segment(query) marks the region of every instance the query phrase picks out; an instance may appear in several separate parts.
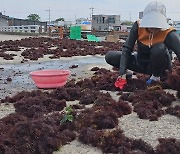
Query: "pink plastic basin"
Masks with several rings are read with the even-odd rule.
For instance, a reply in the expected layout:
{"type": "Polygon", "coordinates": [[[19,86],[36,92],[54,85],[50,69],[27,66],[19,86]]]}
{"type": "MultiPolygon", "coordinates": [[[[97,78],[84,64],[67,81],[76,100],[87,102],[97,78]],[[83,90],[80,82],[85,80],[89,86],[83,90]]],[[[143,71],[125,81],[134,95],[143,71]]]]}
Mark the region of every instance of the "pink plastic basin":
{"type": "Polygon", "coordinates": [[[30,75],[32,79],[35,83],[38,88],[55,88],[60,87],[66,84],[68,78],[70,74],[70,71],[68,70],[38,70],[40,71],[36,71],[30,72],[30,75]]]}

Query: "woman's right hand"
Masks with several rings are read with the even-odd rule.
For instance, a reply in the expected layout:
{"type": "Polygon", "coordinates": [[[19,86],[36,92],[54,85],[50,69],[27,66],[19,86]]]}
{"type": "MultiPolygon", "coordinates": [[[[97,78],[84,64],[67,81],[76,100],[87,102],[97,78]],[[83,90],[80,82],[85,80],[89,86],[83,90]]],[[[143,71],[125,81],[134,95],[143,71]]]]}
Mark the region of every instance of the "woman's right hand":
{"type": "Polygon", "coordinates": [[[119,79],[125,79],[126,81],[126,74],[122,74],[124,75],[120,75],[117,77],[117,81],[119,79]]]}

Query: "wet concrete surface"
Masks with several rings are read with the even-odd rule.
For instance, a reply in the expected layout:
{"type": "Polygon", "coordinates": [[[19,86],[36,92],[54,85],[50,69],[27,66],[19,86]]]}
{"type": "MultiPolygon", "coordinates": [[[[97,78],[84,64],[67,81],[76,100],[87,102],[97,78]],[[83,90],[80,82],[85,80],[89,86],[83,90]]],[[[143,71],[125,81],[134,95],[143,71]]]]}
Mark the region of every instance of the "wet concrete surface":
{"type": "Polygon", "coordinates": [[[75,57],[67,58],[61,58],[57,60],[51,60],[43,62],[29,62],[17,64],[4,64],[0,65],[0,98],[4,98],[5,96],[14,95],[18,92],[19,92],[23,90],[29,91],[28,90],[38,89],[35,85],[30,76],[29,77],[29,72],[43,69],[67,69],[71,71],[71,75],[69,79],[75,78],[76,79],[80,79],[88,77],[93,74],[93,72],[89,70],[95,66],[102,67],[107,68],[107,69],[111,67],[105,62],[104,57],[105,56],[96,56],[75,57]],[[78,67],[73,69],[68,68],[72,66],[73,65],[78,65],[78,67]],[[12,79],[12,81],[7,81],[8,77],[12,79]]]}

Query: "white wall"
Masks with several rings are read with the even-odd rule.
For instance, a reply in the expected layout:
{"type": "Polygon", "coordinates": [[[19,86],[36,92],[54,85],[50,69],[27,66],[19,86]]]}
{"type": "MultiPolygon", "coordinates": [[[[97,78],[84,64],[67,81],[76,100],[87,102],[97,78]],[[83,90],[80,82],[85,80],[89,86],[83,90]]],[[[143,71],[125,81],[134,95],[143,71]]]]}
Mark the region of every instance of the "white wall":
{"type": "Polygon", "coordinates": [[[0,31],[5,32],[15,32],[30,33],[39,33],[39,29],[41,27],[38,25],[25,25],[23,26],[6,26],[0,27],[0,31]]]}

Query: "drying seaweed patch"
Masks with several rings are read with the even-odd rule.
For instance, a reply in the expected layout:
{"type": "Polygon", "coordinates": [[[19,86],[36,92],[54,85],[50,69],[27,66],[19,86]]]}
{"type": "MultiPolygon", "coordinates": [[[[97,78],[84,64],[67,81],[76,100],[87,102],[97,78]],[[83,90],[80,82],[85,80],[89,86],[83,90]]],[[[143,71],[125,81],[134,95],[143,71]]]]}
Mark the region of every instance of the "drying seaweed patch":
{"type": "Polygon", "coordinates": [[[8,77],[6,80],[9,82],[13,81],[12,80],[12,78],[8,77]]]}
{"type": "Polygon", "coordinates": [[[76,110],[80,110],[85,108],[85,105],[76,104],[74,105],[70,105],[72,109],[76,110]]]}
{"type": "Polygon", "coordinates": [[[81,87],[83,89],[89,88],[90,89],[94,89],[95,88],[95,84],[91,81],[91,79],[86,78],[84,79],[83,79],[77,82],[76,85],[77,86],[81,87]]]}
{"type": "MultiPolygon", "coordinates": [[[[65,86],[68,87],[79,87],[83,89],[87,89],[87,88],[95,90],[102,90],[113,91],[117,91],[121,90],[117,88],[114,86],[114,84],[118,76],[118,72],[114,71],[112,72],[109,70],[102,68],[95,67],[91,69],[91,70],[95,71],[94,75],[89,79],[90,78],[86,78],[75,83],[76,82],[72,80],[65,86]]],[[[143,90],[147,89],[147,86],[145,81],[137,79],[130,79],[132,80],[128,80],[128,82],[125,86],[123,90],[124,91],[133,92],[131,91],[138,90],[143,90]]]]}
{"type": "Polygon", "coordinates": [[[99,92],[88,89],[83,89],[85,90],[82,90],[80,99],[79,103],[82,104],[86,105],[91,104],[93,104],[97,97],[99,93],[99,92]]]}
{"type": "Polygon", "coordinates": [[[173,107],[169,107],[166,109],[166,113],[171,115],[178,116],[176,117],[180,118],[180,106],[178,105],[177,105],[173,107]]]}
{"type": "Polygon", "coordinates": [[[117,102],[113,101],[111,102],[107,105],[105,105],[105,108],[107,108],[106,110],[108,111],[108,108],[111,108],[115,111],[118,116],[121,117],[122,115],[126,115],[131,113],[132,111],[132,110],[128,103],[124,102],[125,101],[121,101],[117,102]]]}
{"type": "Polygon", "coordinates": [[[49,54],[53,54],[54,55],[50,57],[51,59],[56,58],[64,57],[81,56],[92,55],[99,54],[104,55],[108,52],[106,51],[114,50],[118,50],[122,48],[122,43],[118,42],[119,43],[105,42],[93,42],[83,41],[73,40],[67,39],[65,38],[61,40],[59,38],[51,39],[53,38],[40,37],[36,38],[27,38],[19,40],[12,41],[6,41],[0,42],[0,56],[7,60],[12,60],[13,56],[4,52],[9,51],[19,51],[21,46],[29,49],[24,50],[21,55],[25,58],[28,59],[33,60],[37,60],[45,55],[49,54]],[[97,46],[103,46],[103,48],[97,48],[97,46]],[[66,48],[66,51],[62,50],[66,48]],[[53,48],[56,47],[55,49],[53,48]]]}
{"type": "Polygon", "coordinates": [[[9,132],[17,123],[27,121],[28,119],[28,118],[20,114],[16,113],[12,113],[8,115],[8,116],[1,119],[0,120],[0,140],[1,138],[1,137],[6,136],[8,133],[9,135],[9,132]]]}
{"type": "Polygon", "coordinates": [[[156,154],[179,154],[180,150],[180,141],[172,138],[166,138],[168,139],[163,138],[159,138],[158,141],[161,143],[157,146],[156,150],[156,154]]]}
{"type": "Polygon", "coordinates": [[[136,73],[136,75],[137,79],[141,80],[146,81],[149,79],[149,75],[144,74],[140,73],[136,73]]]}
{"type": "Polygon", "coordinates": [[[93,71],[97,71],[101,68],[98,67],[94,67],[90,70],[93,71]]]}
{"type": "Polygon", "coordinates": [[[132,148],[134,154],[140,153],[141,154],[141,153],[150,154],[154,154],[155,153],[152,147],[141,139],[135,139],[137,140],[132,140],[131,144],[131,148],[132,148]]]}
{"type": "Polygon", "coordinates": [[[164,110],[160,109],[162,108],[162,105],[157,101],[149,101],[145,102],[141,101],[139,102],[134,104],[134,112],[136,112],[138,114],[139,118],[144,119],[150,119],[148,120],[153,121],[158,120],[158,118],[162,116],[164,114],[165,114],[164,110]]]}
{"type": "Polygon", "coordinates": [[[177,90],[177,97],[180,98],[180,63],[177,61],[175,61],[174,64],[174,66],[172,70],[172,74],[171,72],[168,77],[167,82],[171,87],[172,89],[177,90]]]}
{"type": "Polygon", "coordinates": [[[83,89],[81,92],[81,96],[79,100],[80,100],[79,103],[82,104],[88,105],[89,104],[94,104],[98,105],[96,104],[100,105],[101,103],[112,102],[113,102],[113,100],[111,96],[108,92],[106,93],[100,92],[96,90],[88,89],[83,89]]]}
{"type": "Polygon", "coordinates": [[[114,82],[115,82],[118,76],[118,72],[112,72],[109,70],[107,70],[103,68],[102,68],[100,69],[99,70],[95,72],[93,77],[91,77],[91,82],[93,82],[94,83],[96,88],[99,90],[115,91],[119,90],[114,86],[114,82]]]}
{"type": "Polygon", "coordinates": [[[76,123],[77,130],[80,130],[87,127],[92,127],[94,129],[98,129],[96,130],[103,129],[110,129],[115,128],[118,124],[118,117],[116,113],[111,109],[110,108],[107,112],[104,107],[93,107],[95,108],[87,109],[86,109],[83,111],[78,115],[77,114],[75,125],[76,123]]]}
{"type": "Polygon", "coordinates": [[[77,87],[74,85],[76,87],[72,88],[74,87],[66,87],[58,88],[55,90],[54,90],[50,93],[50,97],[54,98],[59,100],[64,99],[67,101],[70,101],[79,100],[79,99],[81,95],[81,88],[77,87]]]}
{"type": "Polygon", "coordinates": [[[147,87],[147,89],[151,91],[162,90],[163,89],[161,85],[159,84],[153,84],[147,87]]]}
{"type": "Polygon", "coordinates": [[[120,102],[115,102],[114,100],[108,99],[107,98],[102,96],[100,100],[95,100],[95,105],[89,109],[89,108],[82,111],[77,115],[76,120],[76,124],[78,129],[82,129],[86,127],[91,127],[95,129],[110,129],[115,128],[118,124],[118,118],[122,117],[124,115],[130,114],[132,111],[131,107],[128,104],[128,103],[122,101],[120,102]],[[88,122],[87,124],[87,120],[88,118],[88,122]],[[104,97],[104,101],[103,99],[104,97]]]}
{"type": "Polygon", "coordinates": [[[124,135],[122,130],[118,129],[113,131],[102,131],[96,130],[92,128],[89,127],[87,128],[82,129],[78,137],[78,138],[82,143],[91,145],[98,148],[102,149],[103,153],[139,153],[154,154],[154,151],[152,147],[143,141],[141,140],[133,140],[128,138],[124,135]]]}
{"type": "Polygon", "coordinates": [[[115,91],[119,90],[114,86],[114,82],[116,81],[118,74],[118,72],[112,72],[109,70],[107,70],[103,68],[99,69],[97,69],[97,70],[91,78],[86,78],[76,82],[72,81],[68,84],[67,83],[66,87],[73,87],[71,86],[79,87],[83,89],[90,88],[88,89],[99,90],[115,91]]]}
{"type": "Polygon", "coordinates": [[[50,98],[43,96],[35,96],[37,97],[32,97],[21,99],[21,100],[14,103],[15,110],[17,113],[21,113],[21,114],[26,116],[32,118],[35,116],[37,116],[49,113],[55,111],[59,111],[63,110],[66,105],[66,100],[62,99],[63,100],[58,100],[50,98]]]}
{"type": "MultiPolygon", "coordinates": [[[[117,71],[112,71],[102,68],[95,67],[90,70],[96,71],[95,72],[93,77],[91,77],[91,80],[87,79],[84,80],[86,81],[80,81],[82,87],[84,82],[87,82],[90,86],[94,87],[93,86],[97,87],[95,88],[99,90],[115,91],[119,91],[120,89],[115,87],[114,84],[119,74],[117,71]],[[92,81],[93,83],[93,84],[91,83],[92,81]]],[[[139,78],[135,79],[129,79],[128,78],[127,83],[124,87],[122,91],[128,92],[132,92],[136,90],[144,90],[148,88],[146,82],[146,80],[138,79],[139,78]]],[[[164,84],[161,82],[156,82],[149,86],[150,87],[159,86],[164,87],[164,84]]]]}
{"type": "Polygon", "coordinates": [[[123,91],[134,92],[132,91],[139,90],[143,90],[147,89],[147,85],[145,81],[137,79],[129,79],[131,80],[127,80],[127,84],[124,86],[123,91]]]}
{"type": "Polygon", "coordinates": [[[13,56],[6,53],[2,53],[2,51],[1,49],[0,56],[1,57],[2,57],[6,60],[13,60],[14,59],[13,56]]]}
{"type": "Polygon", "coordinates": [[[106,93],[101,93],[99,94],[94,102],[94,105],[99,106],[105,106],[110,105],[113,101],[114,103],[114,101],[109,93],[108,92],[106,93]]]}
{"type": "MultiPolygon", "coordinates": [[[[38,118],[38,119],[27,120],[26,118],[19,115],[14,114],[9,117],[8,121],[12,121],[16,120],[17,122],[16,124],[7,124],[12,126],[10,127],[12,128],[8,127],[8,132],[4,133],[5,132],[1,130],[0,135],[1,136],[0,141],[0,149],[1,153],[51,153],[54,151],[58,150],[59,147],[70,142],[76,138],[76,135],[72,129],[65,129],[68,127],[62,127],[60,124],[60,120],[62,119],[62,115],[58,114],[52,114],[51,116],[38,118]]],[[[5,125],[5,120],[7,123],[7,120],[1,119],[2,124],[5,125]]]]}
{"type": "Polygon", "coordinates": [[[85,84],[87,83],[86,81],[88,80],[84,80],[76,83],[76,84],[72,82],[73,83],[69,83],[66,87],[60,88],[58,88],[50,93],[49,96],[52,98],[60,100],[64,99],[68,101],[72,101],[77,100],[81,101],[78,103],[87,105],[89,104],[93,104],[94,102],[97,98],[98,97],[107,95],[111,98],[110,94],[105,94],[96,90],[90,89],[88,89],[92,87],[85,84]],[[73,85],[73,89],[72,87],[73,85]]]}
{"type": "Polygon", "coordinates": [[[39,96],[48,96],[48,93],[47,92],[43,92],[39,90],[34,90],[30,92],[26,91],[19,92],[19,93],[12,97],[7,96],[3,99],[1,99],[1,103],[6,103],[4,102],[13,103],[22,99],[25,98],[39,96]]]}
{"type": "Polygon", "coordinates": [[[164,106],[169,106],[173,103],[171,102],[176,100],[173,94],[168,93],[162,90],[154,90],[156,91],[148,90],[138,90],[133,93],[130,93],[127,98],[127,101],[129,101],[133,103],[134,104],[140,101],[157,101],[164,106]]]}
{"type": "Polygon", "coordinates": [[[100,138],[102,135],[103,131],[101,129],[100,131],[92,128],[91,127],[87,127],[82,129],[81,130],[78,136],[79,141],[83,142],[82,143],[91,145],[95,147],[97,147],[98,144],[100,144],[100,138]]]}
{"type": "Polygon", "coordinates": [[[69,67],[71,69],[78,68],[78,65],[75,64],[69,67]]]}
{"type": "Polygon", "coordinates": [[[42,49],[38,49],[32,48],[31,49],[27,49],[22,52],[21,55],[26,59],[34,60],[38,60],[39,58],[43,58],[44,54],[44,51],[42,49]]]}
{"type": "Polygon", "coordinates": [[[154,120],[158,120],[158,117],[162,116],[166,112],[161,108],[165,106],[170,106],[172,103],[172,101],[175,101],[175,97],[171,94],[164,92],[166,91],[160,90],[156,90],[152,89],[148,90],[149,89],[142,91],[143,90],[138,90],[133,93],[125,94],[121,94],[123,95],[119,98],[130,102],[131,102],[134,107],[134,111],[139,115],[139,118],[144,119],[154,120]]]}
{"type": "MultiPolygon", "coordinates": [[[[63,145],[68,143],[75,139],[77,134],[78,139],[83,143],[91,145],[102,149],[103,153],[108,153],[153,154],[155,153],[151,146],[141,140],[128,139],[118,127],[118,118],[131,113],[132,109],[129,104],[130,103],[134,106],[134,110],[142,119],[157,120],[161,116],[166,113],[179,116],[179,107],[170,107],[171,103],[175,100],[174,96],[164,91],[161,86],[155,85],[148,87],[146,87],[145,81],[137,79],[128,80],[128,83],[124,90],[131,93],[125,93],[121,91],[122,95],[118,101],[113,100],[109,93],[103,93],[98,90],[120,91],[114,87],[114,83],[118,75],[118,72],[112,72],[105,69],[96,68],[91,70],[96,72],[94,74],[90,79],[86,79],[78,81],[74,80],[69,81],[64,87],[58,88],[50,92],[45,92],[38,90],[30,92],[23,91],[12,97],[7,97],[1,100],[2,104],[4,102],[14,103],[15,109],[16,112],[0,120],[0,153],[10,153],[14,152],[19,153],[51,153],[63,145]],[[79,99],[80,105],[77,104],[66,108],[66,101],[73,101],[79,99]],[[92,108],[86,108],[88,104],[92,104],[92,108]],[[163,109],[164,106],[168,109],[163,109]]],[[[160,152],[165,149],[163,146],[168,143],[164,142],[158,146],[157,152],[160,152]]],[[[174,141],[171,141],[170,146],[173,143],[174,148],[174,141]]]]}
{"type": "Polygon", "coordinates": [[[131,113],[132,111],[132,110],[128,103],[121,100],[117,102],[116,101],[112,99],[111,95],[108,93],[103,93],[99,94],[94,102],[94,106],[92,106],[96,108],[97,107],[101,108],[102,107],[109,112],[111,112],[111,110],[115,110],[113,111],[117,113],[116,114],[120,117],[123,115],[126,115],[131,113]]]}

